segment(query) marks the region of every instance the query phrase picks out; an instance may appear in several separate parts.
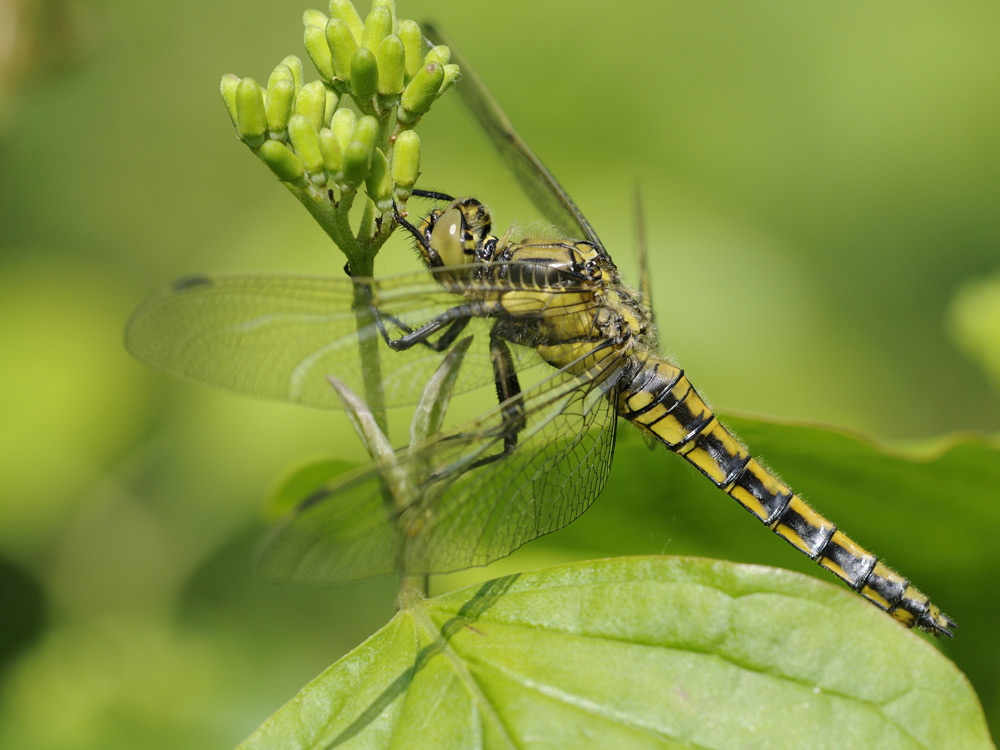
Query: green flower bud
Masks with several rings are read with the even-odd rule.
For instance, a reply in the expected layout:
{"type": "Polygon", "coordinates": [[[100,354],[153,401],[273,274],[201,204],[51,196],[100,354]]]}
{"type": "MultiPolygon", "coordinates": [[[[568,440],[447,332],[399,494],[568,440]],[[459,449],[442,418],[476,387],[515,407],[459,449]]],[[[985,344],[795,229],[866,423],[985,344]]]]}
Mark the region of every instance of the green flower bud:
{"type": "Polygon", "coordinates": [[[304,45],[316,69],[324,79],[331,80],[334,76],[334,64],[330,47],[326,42],[325,26],[310,25],[306,26],[303,33],[304,45]]]}
{"type": "Polygon", "coordinates": [[[331,0],[329,8],[331,19],[337,19],[344,23],[350,31],[356,44],[362,39],[363,29],[362,21],[353,4],[350,0],[331,0]]]}
{"type": "Polygon", "coordinates": [[[235,127],[238,123],[237,104],[237,91],[240,81],[239,77],[232,74],[227,74],[222,77],[220,84],[220,92],[223,98],[228,112],[235,127]]]}
{"type": "Polygon", "coordinates": [[[337,137],[330,128],[323,128],[318,135],[319,148],[323,156],[324,166],[327,171],[331,176],[339,174],[343,167],[343,149],[337,137]]]}
{"type": "MultiPolygon", "coordinates": [[[[284,141],[284,136],[292,110],[295,97],[295,88],[290,72],[288,78],[277,78],[273,75],[269,83],[266,101],[266,112],[269,137],[284,141]]],[[[279,66],[286,70],[285,66],[279,66]]]]}
{"type": "Polygon", "coordinates": [[[378,49],[383,39],[392,32],[392,14],[385,7],[373,7],[365,21],[361,44],[364,47],[374,52],[378,49]]]}
{"type": "Polygon", "coordinates": [[[444,66],[444,78],[438,93],[439,96],[449,89],[455,82],[459,80],[461,76],[459,66],[455,64],[448,64],[444,66]]]}
{"type": "Polygon", "coordinates": [[[373,9],[378,8],[384,8],[390,13],[390,33],[396,29],[396,15],[395,0],[373,0],[372,5],[373,9]]]}
{"type": "Polygon", "coordinates": [[[379,212],[386,212],[392,209],[393,194],[388,164],[385,156],[380,149],[375,149],[372,155],[369,173],[366,179],[366,187],[370,198],[374,201],[379,212]]]}
{"type": "Polygon", "coordinates": [[[424,59],[424,64],[429,64],[435,62],[444,65],[450,62],[451,53],[450,48],[444,45],[439,45],[432,48],[426,55],[424,59]]]}
{"type": "Polygon", "coordinates": [[[268,80],[267,89],[269,94],[275,84],[281,80],[286,80],[293,84],[293,89],[297,89],[302,83],[296,83],[294,74],[289,66],[284,63],[279,63],[273,70],[268,80]]]}
{"type": "Polygon", "coordinates": [[[326,106],[323,119],[323,123],[326,124],[330,123],[334,113],[337,109],[340,97],[326,85],[326,106]]]}
{"type": "Polygon", "coordinates": [[[403,44],[405,53],[405,67],[407,80],[411,79],[417,72],[423,63],[424,40],[419,25],[411,20],[404,20],[399,23],[398,35],[403,44]]]}
{"type": "Polygon", "coordinates": [[[326,111],[326,102],[327,92],[321,81],[314,81],[301,88],[296,96],[295,105],[295,113],[306,116],[317,131],[324,125],[323,119],[326,111]]]}
{"type": "Polygon", "coordinates": [[[281,64],[286,66],[292,74],[296,90],[297,91],[302,87],[304,80],[304,68],[301,59],[294,55],[289,55],[282,60],[281,64]]]}
{"type": "Polygon", "coordinates": [[[295,153],[300,159],[306,171],[312,176],[320,177],[318,184],[325,182],[324,167],[324,159],[319,144],[318,134],[312,123],[301,114],[295,114],[290,119],[288,125],[288,133],[295,153]]]}
{"type": "Polygon", "coordinates": [[[357,117],[353,110],[345,108],[340,108],[334,114],[331,123],[330,129],[336,137],[342,151],[346,150],[348,144],[353,139],[353,135],[357,125],[357,117]]]}
{"type": "Polygon", "coordinates": [[[318,10],[312,9],[303,11],[302,21],[304,28],[312,25],[324,28],[329,18],[325,14],[318,10]]]}
{"type": "Polygon", "coordinates": [[[378,83],[378,68],[376,58],[372,51],[365,47],[359,47],[355,52],[351,60],[350,77],[351,87],[358,102],[370,100],[376,92],[378,83]]]}
{"type": "Polygon", "coordinates": [[[241,139],[252,148],[257,148],[263,143],[267,125],[263,94],[257,82],[250,78],[242,78],[239,83],[236,92],[237,130],[241,139]]]}
{"type": "Polygon", "coordinates": [[[280,180],[301,185],[304,181],[304,172],[302,163],[296,155],[286,146],[278,141],[268,140],[263,144],[258,152],[263,160],[280,180]]]}
{"type": "Polygon", "coordinates": [[[358,237],[369,239],[375,236],[375,222],[376,210],[374,202],[369,198],[364,198],[364,208],[358,230],[358,237]]]}
{"type": "Polygon", "coordinates": [[[340,19],[332,18],[328,23],[325,30],[327,43],[332,55],[333,66],[336,77],[345,81],[350,79],[351,61],[358,47],[356,40],[348,26],[340,19]]]}
{"type": "Polygon", "coordinates": [[[436,97],[444,79],[444,71],[443,66],[435,63],[423,66],[402,92],[399,111],[399,121],[405,125],[409,125],[417,121],[421,115],[427,112],[436,97]]]}
{"type": "Polygon", "coordinates": [[[352,141],[344,151],[343,166],[343,178],[345,183],[349,185],[358,185],[364,180],[369,170],[372,151],[363,143],[359,141],[352,141]]]}
{"type": "Polygon", "coordinates": [[[378,72],[378,93],[385,95],[397,94],[402,91],[405,71],[404,63],[405,55],[404,48],[401,40],[396,35],[389,35],[383,39],[379,47],[377,56],[378,72]]]}
{"type": "Polygon", "coordinates": [[[391,169],[391,180],[398,186],[405,189],[409,198],[408,191],[415,183],[419,174],[420,150],[420,140],[416,132],[412,130],[403,130],[397,137],[394,145],[391,169]]]}
{"type": "Polygon", "coordinates": [[[378,120],[372,116],[362,116],[358,122],[353,135],[353,140],[363,143],[370,152],[374,151],[379,140],[380,130],[378,120]]]}

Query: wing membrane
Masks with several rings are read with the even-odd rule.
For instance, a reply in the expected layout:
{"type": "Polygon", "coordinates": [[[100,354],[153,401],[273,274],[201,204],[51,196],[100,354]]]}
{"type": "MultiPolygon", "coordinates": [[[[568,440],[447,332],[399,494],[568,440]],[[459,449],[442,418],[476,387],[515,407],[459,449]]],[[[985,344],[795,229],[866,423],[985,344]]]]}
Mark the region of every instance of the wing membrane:
{"type": "MultiPolygon", "coordinates": [[[[420,387],[440,363],[441,354],[419,344],[405,351],[390,351],[367,310],[355,313],[355,282],[347,278],[238,274],[217,274],[186,278],[159,290],[135,311],[126,330],[126,347],[140,360],[175,375],[250,395],[325,408],[341,408],[341,403],[324,376],[334,374],[359,395],[366,395],[360,346],[373,345],[379,353],[384,403],[389,407],[417,403],[420,387]]],[[[437,273],[446,278],[456,270],[447,267],[425,272],[357,281],[371,288],[371,301],[384,315],[412,329],[469,301],[466,296],[448,291],[435,277],[437,273]]],[[[488,348],[488,328],[492,321],[472,319],[464,335],[473,334],[475,343],[455,385],[455,393],[494,383],[488,348]]],[[[481,297],[512,290],[511,282],[481,280],[468,283],[472,295],[481,297]]],[[[544,365],[535,352],[525,347],[511,347],[520,374],[544,365]]],[[[552,299],[580,288],[568,277],[557,287],[545,290],[544,295],[552,299]]],[[[538,314],[572,314],[577,308],[565,307],[538,314]]],[[[390,335],[399,335],[402,330],[389,323],[390,335]]]]}
{"type": "Polygon", "coordinates": [[[611,349],[586,376],[559,371],[521,395],[528,419],[513,453],[495,462],[471,468],[476,461],[501,449],[503,438],[502,410],[493,410],[444,439],[399,454],[402,470],[425,472],[435,477],[403,512],[385,506],[380,470],[373,465],[316,493],[271,530],[261,546],[258,562],[264,574],[277,579],[316,583],[342,582],[393,573],[415,574],[448,572],[487,563],[505,556],[532,539],[561,528],[583,513],[603,489],[611,463],[617,419],[613,404],[614,389],[623,362],[611,349]]]}
{"type": "MultiPolygon", "coordinates": [[[[323,407],[338,407],[339,401],[324,377],[328,372],[345,378],[362,394],[359,346],[379,334],[372,324],[360,324],[353,309],[355,288],[349,279],[240,275],[213,275],[181,280],[157,292],[135,312],[126,331],[126,345],[137,358],[173,374],[247,394],[323,407]]],[[[454,296],[427,285],[432,280],[425,274],[423,279],[413,279],[406,307],[421,309],[430,317],[456,303],[454,296]]],[[[440,356],[422,347],[402,355],[397,363],[400,370],[421,372],[440,356]]],[[[408,402],[408,395],[392,382],[386,384],[386,393],[396,401],[408,402]]]]}
{"type": "Polygon", "coordinates": [[[435,44],[446,44],[451,50],[452,62],[457,63],[461,71],[461,79],[454,88],[465,106],[487,134],[495,149],[518,181],[522,188],[548,220],[566,230],[574,237],[588,240],[603,247],[595,231],[571,198],[552,174],[519,135],[496,100],[468,62],[434,24],[426,22],[422,25],[429,39],[435,44]]]}

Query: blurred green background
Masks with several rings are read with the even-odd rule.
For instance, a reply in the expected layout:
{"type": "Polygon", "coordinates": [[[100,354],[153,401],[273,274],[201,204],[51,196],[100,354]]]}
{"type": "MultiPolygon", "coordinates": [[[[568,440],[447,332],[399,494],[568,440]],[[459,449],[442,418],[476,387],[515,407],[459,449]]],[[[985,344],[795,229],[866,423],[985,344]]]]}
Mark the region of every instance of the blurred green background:
{"type": "MultiPolygon", "coordinates": [[[[394,582],[380,581],[338,589],[287,589],[257,581],[249,564],[266,488],[296,460],[321,454],[363,460],[344,416],[255,401],[172,380],[129,359],[120,337],[129,311],[160,284],[193,271],[250,269],[339,274],[343,262],[307,214],[237,140],[218,93],[218,78],[227,71],[263,80],[286,53],[302,55],[299,3],[0,0],[0,746],[14,748],[232,747],[308,680],[392,616],[394,582]]],[[[581,205],[625,273],[635,280],[632,186],[638,178],[645,200],[661,340],[716,407],[830,423],[902,445],[960,429],[1000,433],[1000,8],[995,2],[699,3],[626,1],[606,6],[514,0],[499,4],[399,1],[400,17],[436,18],[476,66],[523,134],[581,205]]],[[[718,497],[717,511],[732,515],[739,542],[711,534],[695,505],[674,506],[641,521],[648,536],[634,542],[613,531],[627,507],[628,472],[619,466],[604,497],[578,525],[529,546],[501,565],[503,571],[592,556],[654,551],[708,555],[810,570],[809,564],[718,497]]],[[[424,187],[477,195],[491,204],[498,224],[537,219],[456,103],[445,98],[422,123],[424,187]]],[[[982,560],[979,624],[948,609],[965,627],[944,649],[971,676],[995,728],[1000,725],[999,647],[989,633],[999,614],[989,561],[982,560]]],[[[863,521],[847,528],[879,552],[894,543],[892,562],[917,581],[925,548],[947,556],[937,540],[863,521]]],[[[378,270],[415,263],[406,243],[396,239],[378,270]]],[[[943,605],[962,580],[943,579],[924,588],[943,605]]],[[[469,582],[493,574],[479,569],[460,578],[469,582]]]]}

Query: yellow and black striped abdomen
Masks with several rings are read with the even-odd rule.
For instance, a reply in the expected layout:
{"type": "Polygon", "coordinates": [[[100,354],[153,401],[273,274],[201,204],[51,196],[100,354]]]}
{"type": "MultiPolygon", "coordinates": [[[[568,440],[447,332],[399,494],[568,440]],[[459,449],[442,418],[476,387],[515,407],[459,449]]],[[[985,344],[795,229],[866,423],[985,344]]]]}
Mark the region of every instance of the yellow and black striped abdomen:
{"type": "Polygon", "coordinates": [[[950,635],[954,623],[904,578],[880,562],[877,557],[857,544],[795,494],[779,479],[754,459],[749,452],[719,421],[700,397],[680,368],[661,360],[645,358],[621,388],[618,405],[619,414],[688,460],[714,483],[793,546],[849,584],[853,589],[908,627],[915,626],[937,635],[950,635]]]}

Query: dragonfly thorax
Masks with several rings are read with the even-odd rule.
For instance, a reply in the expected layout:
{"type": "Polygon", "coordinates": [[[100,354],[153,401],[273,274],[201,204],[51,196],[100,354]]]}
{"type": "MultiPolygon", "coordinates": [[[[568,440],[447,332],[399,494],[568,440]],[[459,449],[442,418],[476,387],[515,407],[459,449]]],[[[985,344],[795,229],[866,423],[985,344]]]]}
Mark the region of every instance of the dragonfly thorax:
{"type": "Polygon", "coordinates": [[[430,212],[417,228],[410,229],[416,236],[425,263],[448,289],[477,302],[481,314],[498,320],[495,332],[508,342],[535,348],[548,363],[581,372],[592,366],[594,358],[580,354],[588,348],[607,346],[626,358],[643,340],[649,317],[622,284],[613,261],[603,247],[594,241],[536,237],[513,238],[509,231],[500,239],[491,233],[492,221],[488,209],[476,199],[466,197],[451,201],[446,207],[430,212]]]}

